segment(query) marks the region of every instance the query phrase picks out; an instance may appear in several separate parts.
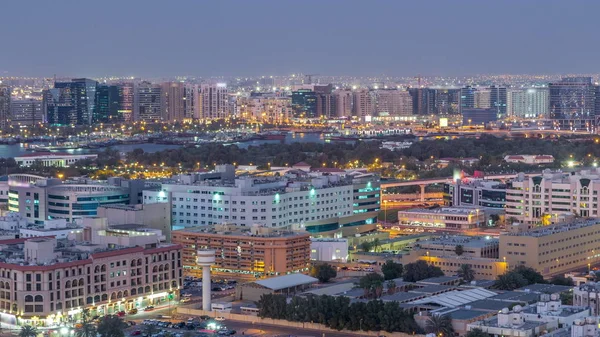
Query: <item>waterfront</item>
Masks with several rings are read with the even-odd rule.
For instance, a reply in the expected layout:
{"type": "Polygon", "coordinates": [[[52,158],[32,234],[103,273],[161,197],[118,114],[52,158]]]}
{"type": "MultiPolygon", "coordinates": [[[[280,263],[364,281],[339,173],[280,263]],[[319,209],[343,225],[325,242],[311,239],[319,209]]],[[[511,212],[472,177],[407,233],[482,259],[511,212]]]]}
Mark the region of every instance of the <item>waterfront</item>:
{"type": "MultiPolygon", "coordinates": [[[[183,145],[172,145],[148,143],[142,144],[130,144],[110,146],[110,148],[123,152],[129,152],[139,148],[150,153],[164,150],[181,148],[183,145]]],[[[312,142],[323,143],[324,141],[323,135],[319,133],[288,133],[284,141],[282,142],[287,144],[297,142],[312,142]]],[[[0,158],[6,158],[20,156],[29,153],[33,153],[35,152],[28,151],[26,146],[38,143],[33,143],[29,144],[20,144],[0,145],[0,158]]],[[[225,145],[235,145],[241,148],[246,148],[250,146],[257,146],[263,144],[272,144],[283,143],[279,140],[253,140],[248,142],[234,143],[225,145]]],[[[105,150],[104,148],[96,149],[78,149],[55,151],[58,152],[64,152],[72,154],[78,154],[97,153],[105,150]]]]}

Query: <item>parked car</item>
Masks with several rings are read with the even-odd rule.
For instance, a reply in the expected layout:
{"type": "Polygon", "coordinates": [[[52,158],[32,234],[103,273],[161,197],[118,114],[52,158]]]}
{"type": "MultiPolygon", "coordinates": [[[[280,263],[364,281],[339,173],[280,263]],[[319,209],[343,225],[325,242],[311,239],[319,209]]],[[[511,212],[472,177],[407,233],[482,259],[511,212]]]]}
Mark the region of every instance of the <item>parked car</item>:
{"type": "Polygon", "coordinates": [[[117,311],[117,316],[120,317],[122,317],[126,315],[126,312],[124,311],[119,311],[118,313],[117,311]]]}
{"type": "Polygon", "coordinates": [[[133,336],[137,336],[141,335],[141,331],[139,330],[136,330],[132,331],[130,335],[133,336]]]}
{"type": "Polygon", "coordinates": [[[152,311],[154,310],[154,306],[148,306],[143,310],[146,311],[152,311]]]}
{"type": "Polygon", "coordinates": [[[137,314],[138,313],[138,309],[136,308],[132,308],[134,309],[129,310],[128,314],[131,315],[137,314]]]}

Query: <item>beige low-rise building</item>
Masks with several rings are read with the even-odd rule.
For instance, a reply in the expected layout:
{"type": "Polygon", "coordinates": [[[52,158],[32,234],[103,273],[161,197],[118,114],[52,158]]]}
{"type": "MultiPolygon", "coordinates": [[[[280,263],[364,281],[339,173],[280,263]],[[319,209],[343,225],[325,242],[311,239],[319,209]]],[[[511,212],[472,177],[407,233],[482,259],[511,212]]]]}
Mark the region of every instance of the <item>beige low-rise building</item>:
{"type": "Polygon", "coordinates": [[[405,225],[423,227],[450,228],[453,229],[468,229],[480,227],[485,223],[485,211],[471,208],[449,207],[441,207],[443,208],[425,209],[421,208],[401,211],[398,212],[399,225],[405,225]]]}
{"type": "Polygon", "coordinates": [[[600,242],[598,238],[600,234],[600,220],[595,219],[565,224],[539,227],[519,233],[508,233],[500,236],[500,258],[506,261],[511,268],[522,265],[534,268],[544,276],[549,276],[561,274],[579,269],[585,269],[597,263],[600,255],[600,242]]]}

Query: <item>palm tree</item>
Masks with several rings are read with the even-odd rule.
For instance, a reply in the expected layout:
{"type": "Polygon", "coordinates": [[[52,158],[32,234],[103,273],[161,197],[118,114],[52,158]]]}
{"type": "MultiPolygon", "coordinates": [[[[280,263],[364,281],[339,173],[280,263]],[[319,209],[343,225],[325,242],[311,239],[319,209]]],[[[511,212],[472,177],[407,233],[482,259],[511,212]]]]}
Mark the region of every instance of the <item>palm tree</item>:
{"type": "Polygon", "coordinates": [[[374,251],[374,252],[378,252],[380,248],[380,244],[381,244],[379,239],[377,238],[375,238],[372,243],[372,244],[374,251]]]}
{"type": "Polygon", "coordinates": [[[80,325],[75,331],[75,336],[78,337],[96,337],[97,331],[96,333],[96,328],[91,319],[89,309],[85,309],[82,311],[82,315],[80,325]]]}
{"type": "Polygon", "coordinates": [[[115,315],[109,315],[103,316],[98,324],[97,333],[102,337],[124,337],[124,332],[128,325],[121,319],[115,315]]]}
{"type": "Polygon", "coordinates": [[[390,295],[395,293],[396,292],[396,288],[397,286],[395,281],[393,280],[389,280],[386,284],[388,292],[390,295]]]}
{"type": "Polygon", "coordinates": [[[468,332],[467,331],[466,337],[489,337],[489,334],[486,333],[480,329],[476,328],[472,330],[468,332]]]}
{"type": "Polygon", "coordinates": [[[469,282],[473,281],[475,277],[474,272],[470,265],[466,264],[462,264],[457,272],[458,276],[462,278],[463,278],[464,281],[469,282]]]}
{"type": "Polygon", "coordinates": [[[35,337],[38,335],[38,331],[37,328],[30,325],[24,325],[26,326],[22,326],[21,330],[19,333],[19,337],[35,337]]]}
{"type": "Polygon", "coordinates": [[[425,327],[427,333],[433,333],[437,336],[449,337],[454,335],[454,332],[451,319],[449,315],[433,315],[427,320],[426,325],[426,329],[425,327]]]}

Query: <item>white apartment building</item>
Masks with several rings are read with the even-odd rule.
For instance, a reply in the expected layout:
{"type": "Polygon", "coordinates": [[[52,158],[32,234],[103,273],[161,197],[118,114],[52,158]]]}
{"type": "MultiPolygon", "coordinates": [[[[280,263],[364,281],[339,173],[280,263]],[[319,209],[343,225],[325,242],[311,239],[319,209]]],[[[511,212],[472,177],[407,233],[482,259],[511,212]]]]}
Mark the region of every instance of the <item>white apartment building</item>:
{"type": "Polygon", "coordinates": [[[229,116],[229,106],[228,102],[229,98],[227,85],[224,83],[216,83],[212,84],[202,84],[200,87],[201,109],[201,117],[205,119],[214,119],[225,118],[229,116]]]}
{"type": "Polygon", "coordinates": [[[509,115],[522,118],[534,118],[540,116],[547,116],[549,104],[549,93],[548,88],[530,88],[526,89],[512,89],[507,92],[507,110],[509,115]]]}
{"type": "Polygon", "coordinates": [[[474,92],[474,107],[477,108],[486,109],[491,107],[491,90],[487,89],[478,89],[478,90],[474,92]]]}
{"type": "Polygon", "coordinates": [[[245,120],[254,120],[269,121],[277,123],[283,122],[289,119],[292,115],[291,98],[287,97],[280,97],[265,95],[258,95],[249,97],[239,96],[236,99],[236,115],[245,120]]]}
{"type": "Polygon", "coordinates": [[[378,116],[383,117],[409,116],[413,114],[413,104],[411,95],[408,91],[395,89],[379,89],[374,91],[375,104],[375,108],[378,116]]]}
{"type": "Polygon", "coordinates": [[[598,217],[600,209],[598,205],[598,195],[600,191],[600,169],[589,169],[571,173],[567,172],[546,170],[539,176],[527,176],[520,174],[507,184],[506,197],[506,218],[515,217],[520,223],[535,224],[542,221],[546,217],[551,218],[561,213],[570,212],[582,217],[598,217]]]}
{"type": "Polygon", "coordinates": [[[289,226],[303,228],[312,233],[331,233],[341,230],[355,233],[359,231],[374,228],[379,207],[379,178],[373,175],[313,175],[298,170],[281,177],[264,178],[244,176],[234,177],[225,172],[222,179],[206,180],[201,176],[191,179],[187,177],[163,184],[158,191],[143,191],[143,203],[170,202],[173,230],[189,227],[212,225],[226,222],[245,227],[260,224],[270,227],[278,227],[289,226]]]}
{"type": "Polygon", "coordinates": [[[341,238],[311,238],[310,250],[311,249],[310,259],[314,261],[335,262],[341,262],[345,263],[348,259],[348,240],[341,238]]]}

